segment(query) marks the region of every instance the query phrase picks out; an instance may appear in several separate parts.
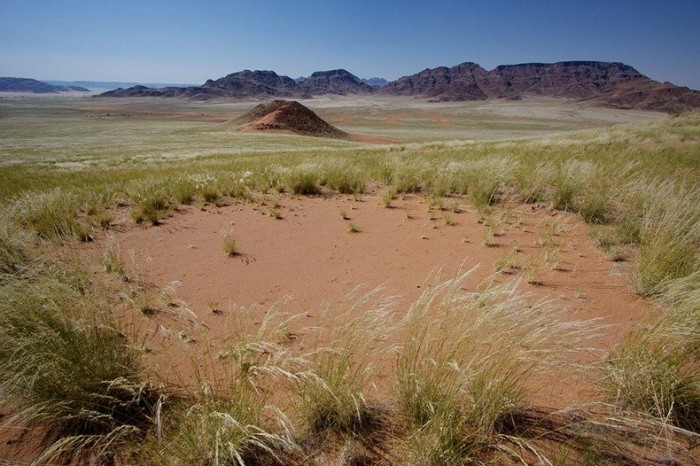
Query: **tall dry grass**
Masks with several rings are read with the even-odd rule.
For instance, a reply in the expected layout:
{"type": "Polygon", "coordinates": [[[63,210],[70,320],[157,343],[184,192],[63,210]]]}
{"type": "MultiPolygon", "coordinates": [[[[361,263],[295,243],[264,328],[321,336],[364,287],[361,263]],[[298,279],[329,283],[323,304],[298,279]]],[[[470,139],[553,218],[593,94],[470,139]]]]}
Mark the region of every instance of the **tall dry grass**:
{"type": "Polygon", "coordinates": [[[4,396],[16,410],[14,416],[4,422],[6,426],[39,426],[44,433],[43,443],[45,447],[39,461],[107,461],[114,456],[119,447],[143,436],[154,425],[156,408],[160,401],[160,394],[141,377],[139,355],[119,327],[105,298],[84,276],[62,271],[11,282],[0,288],[0,385],[4,396]]]}
{"type": "Polygon", "coordinates": [[[489,454],[505,447],[510,441],[500,435],[498,427],[504,419],[526,407],[533,387],[532,377],[546,373],[569,351],[580,350],[591,329],[591,323],[561,321],[561,314],[541,302],[533,303],[515,292],[516,283],[488,287],[472,293],[463,292],[464,281],[470,276],[468,272],[445,282],[433,281],[423,295],[411,308],[406,318],[407,337],[401,346],[396,369],[396,397],[401,411],[406,417],[411,432],[408,459],[409,464],[462,464],[466,461],[482,459],[489,454]]]}

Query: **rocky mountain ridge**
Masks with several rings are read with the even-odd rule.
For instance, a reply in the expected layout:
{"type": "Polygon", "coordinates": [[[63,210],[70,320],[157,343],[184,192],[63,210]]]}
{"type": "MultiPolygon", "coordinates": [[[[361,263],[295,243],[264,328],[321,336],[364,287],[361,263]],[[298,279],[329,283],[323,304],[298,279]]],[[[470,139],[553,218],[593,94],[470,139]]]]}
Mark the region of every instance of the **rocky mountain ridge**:
{"type": "Polygon", "coordinates": [[[471,101],[493,99],[508,99],[517,100],[532,96],[546,96],[567,98],[615,108],[674,111],[700,107],[700,92],[668,83],[660,83],[645,76],[631,66],[618,62],[580,61],[567,61],[554,63],[528,63],[513,65],[502,65],[488,71],[476,63],[467,62],[451,67],[439,67],[425,70],[410,76],[404,76],[379,88],[372,86],[345,70],[340,69],[313,73],[310,77],[293,79],[278,75],[273,71],[240,71],[215,80],[209,80],[201,86],[154,88],[139,86],[105,92],[100,97],[184,97],[202,100],[217,98],[255,99],[284,98],[310,98],[321,95],[354,95],[411,96],[432,101],[471,101]]]}

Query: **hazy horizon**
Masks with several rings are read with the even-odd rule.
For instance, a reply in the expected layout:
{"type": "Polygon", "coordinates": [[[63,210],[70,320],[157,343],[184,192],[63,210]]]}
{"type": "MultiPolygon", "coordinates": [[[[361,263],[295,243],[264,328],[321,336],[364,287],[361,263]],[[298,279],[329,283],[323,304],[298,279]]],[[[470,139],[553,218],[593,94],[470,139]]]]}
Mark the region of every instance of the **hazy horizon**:
{"type": "Polygon", "coordinates": [[[362,78],[382,77],[390,81],[429,68],[475,61],[488,70],[506,64],[579,60],[616,61],[630,65],[651,78],[700,90],[700,1],[592,1],[584,3],[571,0],[519,2],[506,0],[490,2],[359,1],[346,4],[315,0],[302,2],[252,2],[213,0],[205,3],[181,0],[87,2],[76,0],[29,0],[3,5],[0,21],[0,75],[32,78],[45,81],[92,81],[200,84],[241,70],[269,70],[294,78],[320,71],[342,68],[362,78]]]}

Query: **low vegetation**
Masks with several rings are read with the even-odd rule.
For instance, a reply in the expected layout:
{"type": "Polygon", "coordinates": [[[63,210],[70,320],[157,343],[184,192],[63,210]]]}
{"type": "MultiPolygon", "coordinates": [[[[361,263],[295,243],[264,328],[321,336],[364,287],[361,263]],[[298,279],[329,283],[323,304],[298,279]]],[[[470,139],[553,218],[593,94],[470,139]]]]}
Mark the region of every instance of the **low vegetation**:
{"type": "MultiPolygon", "coordinates": [[[[483,464],[503,462],[536,464],[646,464],[634,455],[660,451],[674,465],[693,454],[681,446],[697,444],[700,431],[700,330],[700,202],[698,154],[700,114],[691,113],[653,123],[616,126],[521,141],[412,143],[378,148],[361,147],[345,140],[324,148],[275,150],[262,146],[276,139],[256,139],[256,149],[225,154],[218,150],[170,160],[118,157],[113,164],[91,166],[88,147],[78,168],[73,154],[50,162],[35,156],[0,168],[0,390],[11,417],[3,418],[2,428],[31,428],[40,433],[43,462],[177,464],[321,464],[334,450],[350,464],[483,464]],[[302,351],[283,323],[254,331],[244,325],[227,352],[207,359],[209,366],[233,363],[226,379],[200,376],[196,390],[168,384],[143,366],[139,332],[122,313],[131,284],[115,243],[103,255],[104,274],[90,272],[55,252],[76,241],[88,241],[118,218],[150,225],[165,223],[185,204],[208,208],[224,203],[253,202],[287,193],[296,196],[339,194],[357,196],[371,190],[387,208],[402,193],[419,193],[432,200],[431,211],[472,209],[489,224],[482,241],[485,246],[498,247],[498,229],[493,214],[503,204],[520,201],[571,212],[593,226],[592,238],[612,256],[630,261],[630,287],[664,307],[660,319],[643,318],[609,355],[586,369],[596,374],[600,393],[595,404],[554,413],[531,405],[530,392],[536,381],[566,369],[561,356],[585,345],[594,324],[569,321],[553,307],[515,294],[513,284],[484,286],[468,294],[459,287],[466,276],[432,281],[423,296],[407,310],[392,313],[390,304],[371,294],[359,299],[346,321],[302,351]],[[373,388],[369,361],[389,360],[392,393],[373,388]]],[[[522,267],[522,279],[537,285],[541,266],[560,267],[551,237],[542,263],[519,264],[506,252],[496,268],[501,271],[522,267]]],[[[183,127],[174,137],[196,144],[201,131],[183,127]]],[[[223,249],[229,257],[240,253],[233,236],[225,235],[223,249]]],[[[455,222],[453,214],[439,213],[446,226],[455,222]]],[[[350,221],[348,231],[360,230],[350,221]]]]}

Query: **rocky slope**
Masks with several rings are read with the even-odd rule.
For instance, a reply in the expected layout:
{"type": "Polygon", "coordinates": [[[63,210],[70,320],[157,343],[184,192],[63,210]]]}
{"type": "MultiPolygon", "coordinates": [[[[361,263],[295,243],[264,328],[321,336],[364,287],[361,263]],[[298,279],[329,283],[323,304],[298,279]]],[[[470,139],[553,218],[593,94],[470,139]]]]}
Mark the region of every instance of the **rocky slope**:
{"type": "Polygon", "coordinates": [[[43,94],[69,92],[89,92],[89,90],[85,88],[77,86],[59,86],[28,78],[4,77],[0,77],[0,92],[17,92],[43,94]]]}

